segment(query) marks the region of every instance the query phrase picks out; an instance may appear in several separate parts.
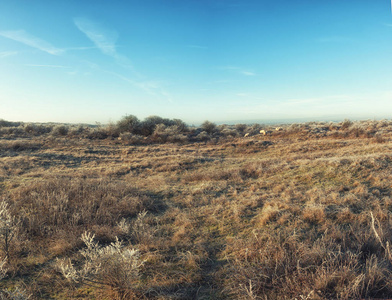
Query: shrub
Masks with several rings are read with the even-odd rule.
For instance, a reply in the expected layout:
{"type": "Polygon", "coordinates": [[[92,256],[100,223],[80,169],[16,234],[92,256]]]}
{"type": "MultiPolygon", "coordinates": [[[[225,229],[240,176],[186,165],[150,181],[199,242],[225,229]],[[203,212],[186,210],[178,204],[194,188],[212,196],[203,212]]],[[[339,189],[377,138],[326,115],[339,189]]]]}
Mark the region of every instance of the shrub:
{"type": "Polygon", "coordinates": [[[345,119],[341,124],[341,128],[344,130],[349,128],[349,127],[353,125],[353,122],[351,120],[345,119]]]}
{"type": "Polygon", "coordinates": [[[212,134],[215,132],[216,132],[217,128],[216,124],[211,122],[207,120],[201,125],[201,128],[206,132],[211,135],[212,134]]]}
{"type": "Polygon", "coordinates": [[[83,133],[87,131],[88,128],[87,128],[82,125],[79,125],[75,126],[70,129],[68,134],[75,137],[78,136],[82,135],[83,133]]]}
{"type": "Polygon", "coordinates": [[[28,125],[27,123],[24,127],[24,131],[27,133],[31,133],[30,134],[34,133],[35,129],[35,125],[30,123],[28,125]]]}
{"type": "Polygon", "coordinates": [[[154,132],[153,136],[155,140],[155,141],[164,143],[167,142],[184,142],[187,140],[187,136],[181,133],[183,131],[182,130],[179,126],[175,125],[171,126],[167,126],[163,124],[158,124],[155,129],[154,132]]]}
{"type": "Polygon", "coordinates": [[[98,127],[90,130],[89,131],[87,134],[87,137],[91,139],[104,139],[108,138],[108,133],[105,127],[98,127]]]}
{"type": "Polygon", "coordinates": [[[139,133],[142,135],[147,136],[153,135],[155,131],[157,127],[157,126],[162,125],[160,129],[162,132],[162,128],[176,126],[176,130],[179,132],[186,132],[188,129],[186,124],[182,121],[178,119],[173,119],[173,120],[156,116],[150,116],[146,118],[140,123],[139,133]]]}
{"type": "Polygon", "coordinates": [[[141,128],[140,130],[142,135],[147,136],[152,135],[156,127],[161,124],[167,126],[175,125],[174,124],[174,122],[168,119],[164,119],[158,116],[148,116],[141,124],[141,128]]]}
{"type": "MultiPolygon", "coordinates": [[[[236,137],[238,133],[239,132],[235,129],[226,128],[221,131],[221,132],[224,136],[229,137],[229,136],[234,137],[236,137]]],[[[240,134],[242,134],[241,132],[240,134]]]]}
{"type": "Polygon", "coordinates": [[[134,133],[134,134],[138,132],[140,127],[140,122],[138,118],[136,116],[132,115],[125,115],[121,120],[117,122],[116,127],[117,125],[117,130],[121,133],[125,132],[134,133]]]}
{"type": "Polygon", "coordinates": [[[243,134],[247,128],[247,125],[245,124],[237,124],[236,123],[235,128],[240,134],[243,134]]]}
{"type": "Polygon", "coordinates": [[[104,129],[106,132],[108,136],[114,137],[118,137],[120,133],[117,126],[112,123],[107,124],[104,128],[104,129]]]}
{"type": "MultiPolygon", "coordinates": [[[[16,287],[13,291],[9,290],[3,289],[0,290],[0,298],[1,300],[5,299],[10,300],[22,300],[29,299],[30,297],[24,289],[19,287],[16,287]]],[[[8,269],[6,267],[7,260],[8,259],[4,258],[0,260],[0,280],[2,280],[7,277],[7,273],[8,269]]]]}
{"type": "Polygon", "coordinates": [[[365,134],[365,130],[362,125],[357,124],[355,125],[353,125],[349,127],[349,130],[351,134],[355,137],[359,137],[364,134],[365,134]]]}
{"type": "Polygon", "coordinates": [[[31,135],[41,135],[46,133],[50,133],[52,130],[52,126],[51,126],[40,124],[29,123],[24,125],[23,130],[27,133],[31,135]]]}
{"type": "Polygon", "coordinates": [[[78,283],[84,283],[99,287],[105,287],[115,292],[123,299],[135,296],[138,286],[140,268],[144,265],[144,261],[140,259],[140,252],[136,249],[124,249],[121,241],[116,238],[116,241],[105,247],[100,247],[98,243],[94,241],[95,235],[85,231],[81,238],[87,248],[79,251],[83,258],[83,263],[80,267],[76,267],[70,260],[57,260],[57,267],[65,278],[78,283]]]}
{"type": "Polygon", "coordinates": [[[166,126],[163,124],[158,124],[155,129],[153,134],[155,138],[158,138],[164,140],[162,141],[166,141],[167,135],[166,130],[166,126]]]}
{"type": "MultiPolygon", "coordinates": [[[[178,133],[183,133],[188,131],[188,127],[182,120],[178,119],[173,119],[173,120],[156,116],[150,116],[146,118],[142,121],[139,121],[138,118],[132,115],[127,115],[117,122],[116,127],[116,131],[113,135],[113,130],[110,130],[109,135],[116,136],[121,136],[122,133],[130,133],[136,135],[150,136],[154,134],[156,139],[165,140],[165,136],[162,136],[163,132],[166,127],[173,127],[171,130],[172,132],[175,125],[176,127],[175,131],[178,133]],[[161,127],[156,132],[157,126],[161,127]]],[[[180,138],[183,139],[183,137],[180,138]]]]}
{"type": "Polygon", "coordinates": [[[188,125],[187,127],[186,123],[179,119],[173,119],[173,121],[177,127],[179,132],[183,133],[188,131],[188,125]]]}
{"type": "Polygon", "coordinates": [[[10,249],[11,243],[16,234],[18,230],[19,222],[16,217],[11,215],[8,204],[4,200],[0,202],[0,239],[1,247],[6,259],[8,260],[10,256],[10,249]]]}
{"type": "Polygon", "coordinates": [[[138,135],[130,133],[127,133],[125,132],[120,134],[120,139],[127,142],[131,144],[142,144],[144,140],[143,136],[138,135]]]}
{"type": "Polygon", "coordinates": [[[68,134],[68,130],[69,130],[68,126],[62,125],[55,125],[57,126],[53,127],[52,134],[54,136],[66,136],[68,134]]]}
{"type": "Polygon", "coordinates": [[[7,121],[3,119],[0,119],[0,128],[3,127],[17,127],[22,125],[22,123],[20,122],[15,122],[7,121]]]}
{"type": "Polygon", "coordinates": [[[206,141],[210,140],[210,137],[207,132],[204,131],[200,133],[195,137],[196,142],[197,141],[206,141]]]}

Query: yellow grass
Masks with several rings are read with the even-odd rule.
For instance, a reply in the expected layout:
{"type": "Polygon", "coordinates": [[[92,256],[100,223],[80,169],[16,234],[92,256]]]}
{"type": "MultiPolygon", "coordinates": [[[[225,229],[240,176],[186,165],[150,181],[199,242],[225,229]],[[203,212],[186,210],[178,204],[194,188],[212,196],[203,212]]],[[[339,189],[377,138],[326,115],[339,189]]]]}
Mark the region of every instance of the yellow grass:
{"type": "Polygon", "coordinates": [[[0,199],[9,203],[12,214],[20,220],[20,228],[12,243],[7,277],[1,283],[3,288],[11,288],[19,284],[24,286],[33,299],[118,299],[122,297],[140,299],[333,299],[392,298],[392,263],[389,249],[392,237],[392,125],[389,121],[370,121],[365,123],[343,124],[323,124],[313,123],[283,126],[283,130],[264,136],[251,134],[247,137],[222,137],[201,142],[194,142],[138,145],[128,141],[109,138],[100,140],[81,137],[44,135],[19,137],[11,135],[0,139],[0,199]],[[83,282],[77,283],[66,280],[55,267],[56,259],[70,258],[77,266],[83,259],[78,250],[85,247],[79,236],[87,230],[94,233],[98,243],[104,247],[115,241],[116,236],[124,242],[125,249],[138,248],[144,263],[137,280],[127,292],[116,289],[115,279],[91,287],[83,282]]]}

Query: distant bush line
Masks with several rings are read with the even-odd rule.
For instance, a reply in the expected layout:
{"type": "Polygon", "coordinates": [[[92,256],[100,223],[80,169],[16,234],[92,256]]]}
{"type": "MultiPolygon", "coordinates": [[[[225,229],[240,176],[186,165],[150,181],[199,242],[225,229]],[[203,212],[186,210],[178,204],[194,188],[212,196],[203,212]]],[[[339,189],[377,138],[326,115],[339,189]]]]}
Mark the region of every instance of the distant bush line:
{"type": "Polygon", "coordinates": [[[116,122],[105,125],[60,124],[52,123],[34,123],[12,122],[0,119],[0,137],[5,138],[44,136],[58,138],[101,139],[111,139],[130,144],[175,143],[214,142],[236,138],[249,138],[253,136],[303,136],[343,138],[354,137],[373,138],[378,142],[383,142],[383,133],[392,131],[392,120],[379,120],[355,121],[345,120],[341,122],[309,122],[305,123],[272,125],[254,124],[218,125],[207,120],[199,126],[190,126],[180,119],[170,119],[157,116],[150,116],[141,121],[135,115],[126,115],[116,122]]]}

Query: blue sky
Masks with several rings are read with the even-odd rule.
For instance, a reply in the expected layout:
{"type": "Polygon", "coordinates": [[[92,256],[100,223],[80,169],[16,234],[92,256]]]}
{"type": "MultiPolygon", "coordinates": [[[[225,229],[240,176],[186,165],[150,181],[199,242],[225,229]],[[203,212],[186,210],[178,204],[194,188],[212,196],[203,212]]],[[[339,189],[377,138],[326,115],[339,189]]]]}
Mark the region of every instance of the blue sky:
{"type": "Polygon", "coordinates": [[[198,123],[208,119],[214,122],[277,119],[390,118],[392,111],[392,25],[391,2],[387,0],[290,0],[201,0],[195,1],[173,0],[131,0],[127,1],[79,0],[0,0],[0,118],[16,121],[90,123],[116,121],[126,114],[132,114],[142,119],[150,115],[182,119],[190,123],[198,123]]]}

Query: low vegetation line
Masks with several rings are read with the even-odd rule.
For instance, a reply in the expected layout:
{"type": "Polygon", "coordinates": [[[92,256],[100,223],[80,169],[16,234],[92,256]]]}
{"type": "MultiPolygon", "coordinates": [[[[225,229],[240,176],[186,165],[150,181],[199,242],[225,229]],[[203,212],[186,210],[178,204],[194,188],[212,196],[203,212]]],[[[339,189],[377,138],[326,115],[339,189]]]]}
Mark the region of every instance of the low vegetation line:
{"type": "Polygon", "coordinates": [[[27,124],[0,120],[0,298],[13,299],[383,299],[392,298],[392,164],[392,121],[345,121],[337,123],[317,122],[273,126],[258,124],[219,125],[206,121],[199,127],[188,126],[180,120],[149,117],[142,121],[133,116],[126,116],[118,122],[104,126],[45,124],[27,124]]]}

